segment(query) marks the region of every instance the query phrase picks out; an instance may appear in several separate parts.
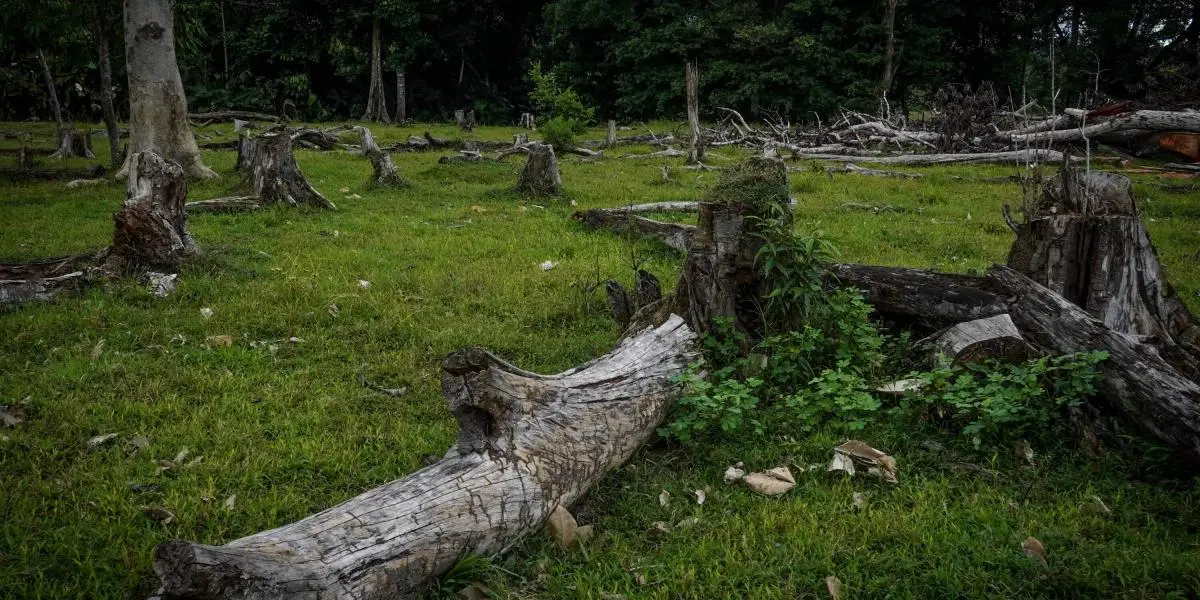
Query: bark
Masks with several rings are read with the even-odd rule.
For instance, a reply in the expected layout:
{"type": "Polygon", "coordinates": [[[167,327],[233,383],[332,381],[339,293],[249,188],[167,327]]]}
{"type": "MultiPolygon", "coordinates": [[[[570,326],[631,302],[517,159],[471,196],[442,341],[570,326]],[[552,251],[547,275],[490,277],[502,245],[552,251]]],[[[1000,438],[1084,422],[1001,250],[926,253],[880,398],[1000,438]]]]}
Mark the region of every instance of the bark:
{"type": "Polygon", "coordinates": [[[616,120],[608,120],[607,125],[607,131],[606,135],[605,146],[610,148],[615,146],[617,142],[616,127],[616,120]]]}
{"type": "Polygon", "coordinates": [[[237,155],[235,162],[235,170],[241,172],[248,172],[253,162],[256,145],[254,143],[252,138],[247,134],[243,133],[239,137],[236,143],[237,155]]]}
{"type": "Polygon", "coordinates": [[[687,114],[690,131],[690,136],[687,159],[687,164],[700,164],[704,159],[704,146],[701,137],[699,114],[698,71],[697,64],[693,59],[685,64],[685,85],[687,108],[687,114]]]}
{"type": "Polygon", "coordinates": [[[110,152],[110,165],[115,168],[119,168],[124,159],[121,155],[120,146],[120,137],[114,105],[114,100],[110,54],[104,18],[98,6],[93,8],[93,34],[96,39],[96,47],[98,56],[100,80],[100,100],[103,121],[106,129],[110,152]]]}
{"type": "Polygon", "coordinates": [[[1137,337],[1113,330],[1064,297],[1009,268],[998,266],[989,270],[988,279],[1012,301],[1008,309],[1012,319],[1025,335],[1040,346],[1056,353],[1071,353],[1105,349],[1111,356],[1097,366],[1102,376],[1099,389],[1103,398],[1158,439],[1182,451],[1194,462],[1200,462],[1200,387],[1195,380],[1182,374],[1165,360],[1160,348],[1137,337]]]}
{"type": "Polygon", "coordinates": [[[58,135],[57,137],[61,140],[64,128],[64,121],[60,105],[58,99],[56,87],[53,75],[43,52],[39,49],[37,52],[37,56],[44,80],[47,87],[48,95],[48,99],[53,117],[55,121],[58,135]]]}
{"type": "Polygon", "coordinates": [[[127,180],[127,198],[114,218],[115,227],[112,244],[107,250],[103,259],[103,270],[113,274],[123,274],[142,269],[146,269],[175,273],[186,258],[199,254],[200,250],[187,230],[187,218],[185,208],[187,185],[183,169],[178,165],[164,160],[152,152],[132,153],[129,162],[129,176],[127,180]]]}
{"type": "Polygon", "coordinates": [[[1007,313],[996,316],[960,323],[947,329],[939,334],[934,341],[935,353],[949,358],[956,365],[993,360],[999,360],[1007,362],[1018,362],[1027,358],[1031,353],[1031,349],[1007,313]]]}
{"type": "Polygon", "coordinates": [[[1200,113],[1148,110],[1141,110],[1123,114],[1101,122],[1080,127],[1075,127],[1053,131],[1008,135],[1011,143],[1025,145],[1083,141],[1085,137],[1092,140],[1104,141],[1105,137],[1125,131],[1134,130],[1167,131],[1200,132],[1200,113]]]}
{"type": "Polygon", "coordinates": [[[523,147],[528,150],[526,162],[519,175],[518,192],[534,196],[551,196],[561,194],[562,188],[561,176],[557,163],[556,155],[552,146],[534,142],[523,147]]]}
{"type": "Polygon", "coordinates": [[[262,205],[279,204],[306,205],[334,209],[335,205],[314,189],[299,169],[293,154],[294,140],[305,132],[283,129],[266,133],[250,139],[248,169],[248,177],[254,194],[262,205]]]}
{"type": "Polygon", "coordinates": [[[200,113],[188,113],[188,119],[198,121],[227,122],[231,122],[235,120],[248,121],[255,121],[276,122],[280,121],[280,117],[275,115],[248,111],[232,110],[222,111],[200,113]]]}
{"type": "Polygon", "coordinates": [[[361,120],[374,121],[389,124],[390,120],[386,107],[382,69],[381,44],[381,29],[378,17],[372,20],[371,55],[369,92],[366,110],[361,120]]]}
{"type": "Polygon", "coordinates": [[[593,229],[607,229],[620,233],[656,239],[673,249],[686,253],[697,227],[692,225],[662,222],[641,217],[624,208],[614,208],[610,209],[597,209],[575,212],[571,218],[593,229]]]}
{"type": "Polygon", "coordinates": [[[361,126],[355,128],[361,139],[361,143],[364,155],[371,161],[374,173],[372,184],[386,186],[401,186],[405,184],[389,154],[380,149],[369,129],[361,126]]]}
{"type": "Polygon", "coordinates": [[[623,286],[618,282],[614,280],[607,280],[605,286],[606,298],[610,312],[617,324],[623,328],[627,326],[634,311],[627,292],[623,286]]]}
{"type": "Polygon", "coordinates": [[[635,274],[635,287],[636,301],[639,308],[647,306],[657,302],[663,298],[660,281],[651,273],[642,269],[638,269],[635,274]]]}
{"type": "Polygon", "coordinates": [[[622,464],[651,437],[680,391],[672,381],[694,357],[694,335],[678,316],[659,326],[627,338],[604,357],[557,375],[543,376],[524,371],[480,349],[460,350],[444,361],[442,391],[461,428],[457,444],[437,463],[298,522],[215,547],[177,540],[159,545],[154,562],[163,598],[217,599],[318,598],[322,599],[413,598],[466,554],[492,555],[503,551],[540,526],[555,509],[571,505],[608,472],[622,464]]]}
{"type": "Polygon", "coordinates": [[[396,106],[394,122],[397,124],[404,124],[407,120],[407,97],[406,74],[402,71],[397,72],[396,97],[396,106]]]}
{"type": "Polygon", "coordinates": [[[1103,172],[1083,173],[1068,169],[1046,184],[1041,200],[1033,209],[1026,223],[1020,224],[1008,258],[1008,266],[1061,295],[1094,316],[1114,332],[1142,336],[1151,336],[1192,358],[1179,366],[1189,375],[1200,372],[1200,324],[1178,297],[1167,280],[1147,231],[1138,214],[1130,182],[1124,176],[1103,172]]]}
{"type": "Polygon", "coordinates": [[[215,173],[202,163],[198,147],[187,120],[187,103],[176,60],[174,30],[173,3],[169,0],[125,0],[125,40],[130,102],[130,142],[125,165],[117,177],[124,177],[128,172],[130,156],[151,150],[163,158],[181,165],[188,176],[200,178],[216,177],[215,173]]]}

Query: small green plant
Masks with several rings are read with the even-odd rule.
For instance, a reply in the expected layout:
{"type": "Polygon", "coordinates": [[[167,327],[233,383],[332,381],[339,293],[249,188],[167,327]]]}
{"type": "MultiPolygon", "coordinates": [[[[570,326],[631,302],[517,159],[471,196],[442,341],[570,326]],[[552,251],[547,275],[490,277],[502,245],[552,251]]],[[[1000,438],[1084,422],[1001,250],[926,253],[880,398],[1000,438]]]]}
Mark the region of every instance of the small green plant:
{"type": "Polygon", "coordinates": [[[985,441],[1001,442],[1051,432],[1061,417],[1064,409],[1076,405],[1094,393],[1099,374],[1094,366],[1109,357],[1106,351],[1089,352],[1039,358],[1016,364],[972,364],[964,366],[940,365],[932,371],[909,375],[922,381],[921,389],[908,395],[899,409],[916,415],[950,420],[960,425],[962,433],[978,448],[985,441]]]}
{"type": "Polygon", "coordinates": [[[659,430],[660,435],[688,443],[713,434],[731,435],[741,431],[748,425],[756,434],[763,434],[763,423],[753,416],[760,401],[755,392],[762,384],[762,380],[751,377],[739,382],[734,376],[734,367],[727,366],[712,373],[711,380],[704,378],[703,363],[698,362],[691,365],[677,380],[685,389],[677,404],[678,417],[659,430]]]}
{"type": "Polygon", "coordinates": [[[540,130],[543,140],[554,147],[556,152],[575,147],[575,143],[576,123],[572,120],[556,117],[542,124],[540,130]]]}
{"type": "Polygon", "coordinates": [[[570,124],[575,134],[582,133],[594,118],[594,109],[585,106],[576,92],[570,88],[562,86],[553,73],[543,71],[540,62],[536,62],[532,65],[529,75],[534,87],[529,96],[540,119],[560,119],[570,124]]]}
{"type": "Polygon", "coordinates": [[[851,368],[849,361],[839,361],[836,369],[826,369],[809,382],[809,387],[800,390],[784,399],[783,405],[786,409],[791,421],[797,425],[801,431],[810,432],[827,421],[838,427],[853,431],[860,430],[873,420],[882,407],[881,402],[869,392],[866,381],[851,368]]]}

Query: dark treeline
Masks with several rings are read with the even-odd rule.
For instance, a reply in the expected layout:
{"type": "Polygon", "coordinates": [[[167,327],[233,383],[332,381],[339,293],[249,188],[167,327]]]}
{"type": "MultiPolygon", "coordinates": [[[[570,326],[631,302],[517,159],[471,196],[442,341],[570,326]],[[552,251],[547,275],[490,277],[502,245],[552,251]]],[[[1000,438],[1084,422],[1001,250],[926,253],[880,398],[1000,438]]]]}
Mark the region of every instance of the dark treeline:
{"type": "MultiPolygon", "coordinates": [[[[456,109],[474,109],[482,122],[513,122],[529,104],[530,68],[536,60],[595,107],[597,118],[647,118],[682,114],[684,60],[698,60],[703,106],[727,106],[754,115],[773,111],[793,119],[810,119],[845,107],[875,111],[885,93],[891,108],[926,108],[943,84],[991,85],[1003,105],[1036,98],[1049,106],[1052,76],[1059,106],[1128,98],[1151,104],[1196,103],[1200,73],[1200,0],[694,0],[180,0],[176,6],[176,35],[180,65],[192,111],[231,109],[264,111],[309,120],[361,117],[368,101],[373,25],[378,24],[387,111],[395,113],[396,73],[405,72],[408,118],[441,119],[456,109]]],[[[99,45],[110,47],[118,115],[126,110],[121,2],[114,0],[2,0],[0,12],[0,120],[50,119],[50,105],[37,52],[44,52],[68,120],[99,119],[99,45]]]]}

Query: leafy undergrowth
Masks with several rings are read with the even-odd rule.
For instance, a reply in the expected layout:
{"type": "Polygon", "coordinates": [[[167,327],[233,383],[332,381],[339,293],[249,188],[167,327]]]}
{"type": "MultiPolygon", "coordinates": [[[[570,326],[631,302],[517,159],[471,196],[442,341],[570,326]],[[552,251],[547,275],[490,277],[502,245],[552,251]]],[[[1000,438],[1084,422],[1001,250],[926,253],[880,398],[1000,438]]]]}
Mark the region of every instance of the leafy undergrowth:
{"type": "MultiPolygon", "coordinates": [[[[155,588],[150,562],[155,544],[177,536],[217,544],[301,518],[412,470],[450,445],[456,429],[439,396],[438,361],[458,346],[483,345],[526,369],[555,373],[605,352],[617,337],[594,283],[611,277],[629,283],[635,263],[671,285],[679,257],[652,245],[583,230],[566,218],[575,209],[701,197],[718,176],[676,169],[664,184],[658,161],[561,159],[567,200],[530,200],[512,192],[519,164],[437,165],[437,154],[398,154],[395,161],[412,185],[401,190],[370,189],[368,161],[348,154],[299,151],[297,160],[316,188],[338,204],[338,211],[270,209],[251,214],[195,216],[189,226],[207,255],[184,269],[177,292],[159,300],[134,283],[120,282],[0,315],[0,400],[24,420],[0,432],[0,597],[142,598],[155,588]],[[392,399],[360,386],[357,373],[385,387],[409,386],[405,398],[392,399]],[[88,439],[111,432],[119,435],[89,448],[88,439]]],[[[477,579],[502,598],[599,598],[826,597],[825,577],[836,574],[846,597],[1187,597],[1200,587],[1196,482],[1163,450],[1135,439],[1101,457],[1085,457],[1068,437],[1035,443],[1033,465],[1004,445],[973,446],[959,431],[925,419],[875,419],[852,435],[897,457],[899,484],[806,470],[827,460],[845,430],[775,421],[762,435],[729,436],[694,448],[660,442],[605,480],[575,511],[598,532],[582,551],[564,552],[538,534],[501,559],[466,563],[440,587],[444,593],[477,579]],[[739,460],[754,470],[792,464],[799,485],[782,497],[767,498],[721,480],[725,468],[739,460]],[[1039,538],[1048,552],[1045,566],[1021,553],[1027,536],[1039,538]],[[854,492],[866,493],[865,508],[854,508],[854,492]]],[[[1020,200],[1017,185],[989,180],[1013,173],[1007,166],[922,169],[925,179],[905,180],[799,173],[790,179],[800,233],[822,232],[840,251],[838,260],[969,272],[1003,260],[1011,237],[1000,216],[1000,204],[1020,200]],[[875,214],[843,207],[848,203],[904,207],[908,212],[875,214]]],[[[70,191],[60,182],[0,183],[0,263],[99,249],[106,244],[124,188],[115,182],[70,191]]],[[[1200,289],[1200,193],[1171,191],[1146,178],[1136,186],[1152,234],[1176,289],[1196,311],[1200,289]]],[[[231,152],[204,152],[221,179],[190,184],[192,200],[226,195],[237,186],[231,152]]],[[[373,127],[384,145],[426,128],[373,127]]],[[[710,164],[732,164],[742,154],[726,149],[710,151],[710,164]]],[[[511,140],[511,128],[479,128],[477,137],[511,140]]],[[[3,129],[37,130],[48,141],[46,125],[6,124],[3,129]]],[[[204,132],[228,140],[229,126],[211,125],[204,132]]],[[[454,129],[438,125],[434,135],[456,137],[454,129]]],[[[632,147],[609,152],[618,155],[650,150],[632,147]]]]}

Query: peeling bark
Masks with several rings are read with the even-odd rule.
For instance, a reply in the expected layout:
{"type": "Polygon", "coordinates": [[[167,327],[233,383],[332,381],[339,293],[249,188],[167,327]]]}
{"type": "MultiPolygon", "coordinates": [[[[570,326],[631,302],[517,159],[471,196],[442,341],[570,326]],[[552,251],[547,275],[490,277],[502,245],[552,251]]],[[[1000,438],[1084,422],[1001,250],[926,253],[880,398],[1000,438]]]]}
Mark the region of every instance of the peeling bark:
{"type": "Polygon", "coordinates": [[[558,375],[544,376],[524,371],[478,348],[458,351],[444,360],[442,390],[461,428],[457,442],[440,462],[300,521],[215,547],[178,540],[159,545],[154,564],[165,599],[272,599],[281,597],[322,599],[413,598],[467,553],[490,555],[504,551],[529,532],[536,531],[556,508],[569,506],[611,470],[625,462],[653,433],[680,392],[671,380],[694,358],[692,331],[675,315],[661,325],[625,339],[609,354],[558,375]]]}

